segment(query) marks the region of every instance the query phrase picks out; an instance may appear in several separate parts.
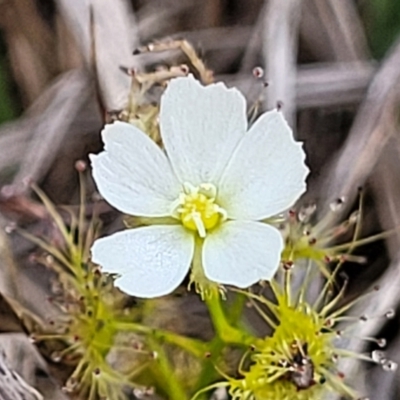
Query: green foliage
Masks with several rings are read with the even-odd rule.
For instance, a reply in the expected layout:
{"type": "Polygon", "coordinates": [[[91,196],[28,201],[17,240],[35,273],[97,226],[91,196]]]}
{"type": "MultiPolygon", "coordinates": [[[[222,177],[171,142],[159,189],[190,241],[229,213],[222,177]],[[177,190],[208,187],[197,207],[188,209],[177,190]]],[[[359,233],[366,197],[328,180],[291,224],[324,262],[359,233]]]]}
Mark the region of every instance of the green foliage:
{"type": "Polygon", "coordinates": [[[400,33],[400,2],[396,0],[368,0],[364,6],[364,17],[366,29],[370,44],[373,56],[377,58],[382,58],[400,33]]]}
{"type": "Polygon", "coordinates": [[[6,56],[2,53],[0,56],[0,113],[0,123],[2,123],[13,119],[17,117],[18,113],[18,108],[14,96],[12,96],[11,81],[11,77],[8,69],[6,56]]]}

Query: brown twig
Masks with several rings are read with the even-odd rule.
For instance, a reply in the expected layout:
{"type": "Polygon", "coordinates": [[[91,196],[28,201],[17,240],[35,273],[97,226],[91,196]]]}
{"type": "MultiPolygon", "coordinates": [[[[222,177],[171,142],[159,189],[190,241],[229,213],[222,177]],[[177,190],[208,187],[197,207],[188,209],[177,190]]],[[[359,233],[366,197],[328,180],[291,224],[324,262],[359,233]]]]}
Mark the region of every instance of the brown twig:
{"type": "Polygon", "coordinates": [[[301,2],[297,0],[287,0],[283,2],[280,0],[269,0],[264,16],[263,53],[265,72],[265,78],[270,84],[266,93],[265,106],[268,109],[275,108],[278,102],[283,102],[283,111],[290,125],[294,128],[295,122],[296,104],[295,81],[296,83],[297,63],[298,30],[301,10],[301,2]]]}
{"type": "Polygon", "coordinates": [[[334,198],[341,196],[347,196],[350,205],[357,193],[357,187],[362,186],[375,166],[388,139],[394,132],[396,124],[400,94],[400,70],[398,66],[400,62],[400,40],[385,59],[370,85],[366,97],[361,106],[343,148],[334,161],[321,176],[320,185],[318,185],[326,200],[330,202],[334,198]]]}

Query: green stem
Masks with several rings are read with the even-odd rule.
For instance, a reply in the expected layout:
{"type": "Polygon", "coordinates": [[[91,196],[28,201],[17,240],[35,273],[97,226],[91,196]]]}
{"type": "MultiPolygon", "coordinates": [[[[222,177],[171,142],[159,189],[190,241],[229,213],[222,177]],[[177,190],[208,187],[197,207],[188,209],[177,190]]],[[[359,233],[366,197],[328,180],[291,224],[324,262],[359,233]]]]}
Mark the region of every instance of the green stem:
{"type": "MultiPolygon", "coordinates": [[[[237,328],[233,327],[231,321],[233,322],[235,317],[232,318],[233,314],[226,315],[221,302],[220,286],[217,284],[208,280],[204,273],[204,270],[202,264],[202,249],[203,243],[201,239],[197,239],[195,249],[195,253],[193,258],[191,279],[196,285],[199,288],[206,305],[207,305],[217,336],[225,343],[235,344],[241,346],[251,345],[255,339],[237,328]]],[[[240,302],[238,306],[239,310],[241,307],[240,302]]]]}
{"type": "Polygon", "coordinates": [[[243,309],[245,305],[247,300],[246,296],[241,293],[235,293],[235,297],[232,303],[229,308],[228,313],[229,322],[233,325],[237,326],[238,323],[243,315],[243,309]]]}
{"type": "Polygon", "coordinates": [[[254,344],[257,339],[247,333],[243,332],[239,329],[234,327],[230,324],[227,316],[223,308],[220,294],[216,288],[210,295],[205,297],[205,302],[208,308],[216,333],[225,343],[234,344],[241,346],[248,346],[254,344]]]}

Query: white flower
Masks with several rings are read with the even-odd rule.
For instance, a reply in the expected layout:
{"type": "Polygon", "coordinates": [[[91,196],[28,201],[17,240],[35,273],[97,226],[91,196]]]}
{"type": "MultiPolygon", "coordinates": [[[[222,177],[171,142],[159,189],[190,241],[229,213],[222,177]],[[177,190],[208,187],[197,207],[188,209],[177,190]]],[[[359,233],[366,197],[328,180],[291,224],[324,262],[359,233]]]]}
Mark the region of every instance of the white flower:
{"type": "Polygon", "coordinates": [[[280,112],[276,110],[262,114],[247,132],[246,101],[237,89],[227,89],[221,82],[204,87],[191,76],[172,80],[161,99],[160,126],[165,153],[148,136],[132,125],[120,122],[105,126],[102,135],[106,150],[98,155],[92,155],[93,175],[101,195],[114,207],[126,214],[145,217],[172,217],[176,224],[154,225],[122,231],[96,241],[92,248],[92,259],[106,272],[119,274],[115,284],[126,293],[141,297],[154,297],[170,293],[181,283],[188,272],[194,255],[195,243],[202,241],[202,264],[205,276],[212,281],[244,288],[264,279],[269,280],[277,270],[283,245],[281,234],[272,226],[258,221],[275,215],[289,208],[305,190],[305,178],[309,172],[304,163],[305,156],[301,144],[294,141],[291,131],[280,112]]]}

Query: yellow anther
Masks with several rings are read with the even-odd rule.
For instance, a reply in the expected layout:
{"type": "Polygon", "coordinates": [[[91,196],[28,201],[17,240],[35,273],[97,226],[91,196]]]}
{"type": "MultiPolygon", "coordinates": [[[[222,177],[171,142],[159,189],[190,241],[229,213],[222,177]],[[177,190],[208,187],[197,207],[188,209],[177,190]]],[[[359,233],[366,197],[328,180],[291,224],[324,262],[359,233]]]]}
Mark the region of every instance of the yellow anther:
{"type": "Polygon", "coordinates": [[[202,184],[197,187],[192,186],[191,184],[185,183],[184,186],[184,191],[179,195],[178,203],[173,212],[173,214],[176,218],[180,219],[183,225],[190,230],[197,231],[200,237],[205,238],[207,230],[214,228],[220,221],[226,219],[226,212],[215,203],[216,190],[215,186],[209,183],[202,184]]]}

